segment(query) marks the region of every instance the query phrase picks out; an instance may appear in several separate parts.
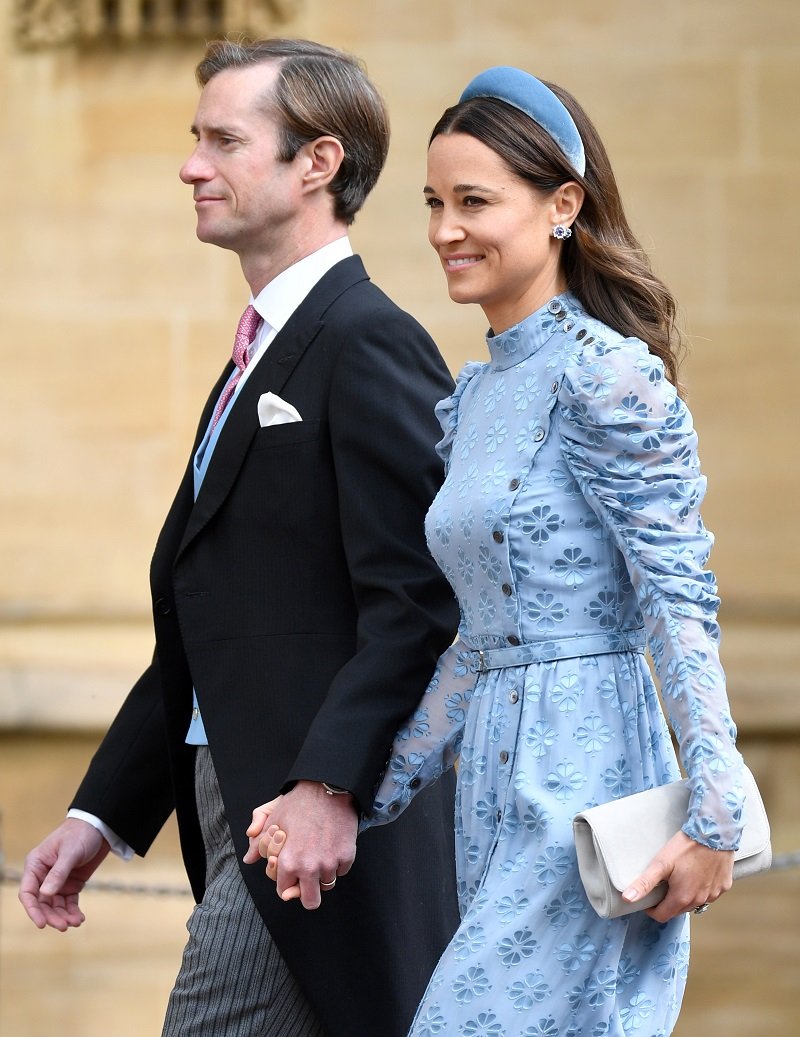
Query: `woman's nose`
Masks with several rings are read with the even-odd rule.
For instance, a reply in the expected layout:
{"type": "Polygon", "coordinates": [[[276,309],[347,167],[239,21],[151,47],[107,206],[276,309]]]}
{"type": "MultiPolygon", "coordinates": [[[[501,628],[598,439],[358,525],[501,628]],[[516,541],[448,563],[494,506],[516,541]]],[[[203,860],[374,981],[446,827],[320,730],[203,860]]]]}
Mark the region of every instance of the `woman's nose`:
{"type": "Polygon", "coordinates": [[[431,220],[429,231],[429,239],[433,245],[442,245],[463,240],[465,236],[463,227],[454,214],[441,209],[431,220]]]}

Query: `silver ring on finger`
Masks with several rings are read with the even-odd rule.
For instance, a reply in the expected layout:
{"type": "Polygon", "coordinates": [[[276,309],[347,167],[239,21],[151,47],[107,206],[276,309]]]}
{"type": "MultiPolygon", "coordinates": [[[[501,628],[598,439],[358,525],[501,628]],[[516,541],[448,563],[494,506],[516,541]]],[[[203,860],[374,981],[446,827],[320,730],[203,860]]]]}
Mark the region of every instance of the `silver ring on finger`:
{"type": "Polygon", "coordinates": [[[710,906],[707,902],[695,908],[693,912],[696,915],[701,915],[705,913],[709,908],[710,906]]]}

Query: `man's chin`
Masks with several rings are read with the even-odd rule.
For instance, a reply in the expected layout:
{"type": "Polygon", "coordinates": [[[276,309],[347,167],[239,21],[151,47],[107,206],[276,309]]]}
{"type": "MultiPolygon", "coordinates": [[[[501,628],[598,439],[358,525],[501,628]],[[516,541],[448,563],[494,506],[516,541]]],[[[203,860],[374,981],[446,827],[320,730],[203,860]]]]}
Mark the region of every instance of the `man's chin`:
{"type": "Polygon", "coordinates": [[[208,227],[198,223],[196,230],[196,235],[199,241],[219,247],[228,249],[233,248],[233,243],[217,228],[208,227]]]}

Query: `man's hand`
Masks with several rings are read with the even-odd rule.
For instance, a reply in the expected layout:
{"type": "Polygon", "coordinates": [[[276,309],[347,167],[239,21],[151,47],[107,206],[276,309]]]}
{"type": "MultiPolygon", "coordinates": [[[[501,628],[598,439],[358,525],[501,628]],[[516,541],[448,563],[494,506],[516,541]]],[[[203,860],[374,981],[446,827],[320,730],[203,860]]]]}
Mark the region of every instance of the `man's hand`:
{"type": "Polygon", "coordinates": [[[732,887],[733,851],[719,851],[703,846],[679,831],[666,844],[641,875],[637,877],[623,893],[623,899],[632,903],[641,899],[662,881],[669,885],[665,899],[645,912],[654,920],[663,923],[680,914],[712,903],[732,887]]]}
{"type": "Polygon", "coordinates": [[[261,809],[267,816],[254,814],[254,822],[248,832],[251,838],[251,845],[245,860],[253,860],[254,843],[258,854],[258,845],[269,841],[269,829],[273,827],[286,835],[277,866],[273,868],[279,896],[287,900],[299,897],[304,907],[314,909],[321,905],[321,883],[328,885],[349,871],[355,858],[358,819],[351,795],[328,795],[320,783],[301,780],[289,793],[261,809]],[[254,829],[260,826],[260,835],[256,839],[254,829]],[[269,827],[263,828],[268,817],[269,827]]]}
{"type": "Polygon", "coordinates": [[[86,918],[79,907],[79,895],[85,884],[109,852],[110,847],[99,831],[85,821],[75,818],[68,818],[27,856],[18,896],[27,914],[39,929],[49,926],[63,932],[69,928],[80,926],[86,918]]]}

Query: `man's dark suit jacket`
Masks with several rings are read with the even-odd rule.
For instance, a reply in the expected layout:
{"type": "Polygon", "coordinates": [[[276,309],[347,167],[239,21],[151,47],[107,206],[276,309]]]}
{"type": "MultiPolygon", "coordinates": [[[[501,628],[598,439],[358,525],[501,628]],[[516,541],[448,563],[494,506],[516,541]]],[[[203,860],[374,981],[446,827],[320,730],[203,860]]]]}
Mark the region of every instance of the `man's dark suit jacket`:
{"type": "MultiPolygon", "coordinates": [[[[332,268],[301,304],[247,379],[224,426],[195,504],[190,464],[157,543],[150,573],[157,647],[153,663],[134,686],[91,764],[72,806],[94,813],[142,855],[175,807],[185,862],[196,899],[204,893],[204,855],[194,799],[194,748],[185,744],[195,686],[237,853],[243,856],[252,809],[300,779],[320,780],[352,790],[361,809],[368,809],[396,730],[417,706],[439,656],[454,635],[458,615],[452,594],[426,550],[422,519],[443,475],[432,447],[440,433],[432,409],[453,387],[444,363],[425,331],[370,283],[358,256],[332,268]],[[303,422],[259,428],[257,400],[270,390],[297,407],[303,422]]],[[[429,976],[457,924],[454,879],[452,780],[443,780],[394,824],[361,835],[355,866],[314,912],[280,901],[261,864],[242,868],[249,889],[288,965],[308,995],[329,1037],[404,1037],[429,976]]],[[[200,421],[198,443],[229,371],[229,366],[214,389],[200,421]]]]}

